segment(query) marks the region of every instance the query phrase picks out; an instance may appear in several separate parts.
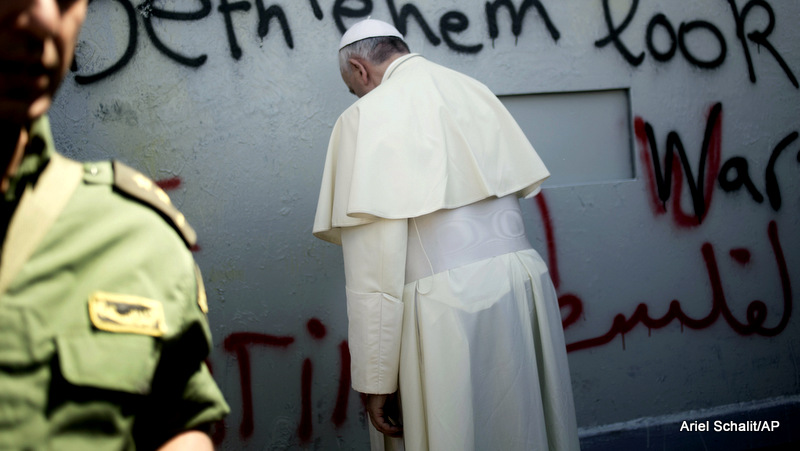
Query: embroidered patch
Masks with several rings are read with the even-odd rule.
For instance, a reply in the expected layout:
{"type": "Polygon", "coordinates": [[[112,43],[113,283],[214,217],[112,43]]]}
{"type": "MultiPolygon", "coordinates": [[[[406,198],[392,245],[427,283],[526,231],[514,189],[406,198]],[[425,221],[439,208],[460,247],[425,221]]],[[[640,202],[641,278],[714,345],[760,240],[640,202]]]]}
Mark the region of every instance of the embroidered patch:
{"type": "Polygon", "coordinates": [[[94,326],[102,330],[113,332],[130,333],[148,335],[156,337],[164,335],[167,329],[163,305],[158,301],[135,296],[102,292],[94,292],[89,299],[89,310],[90,318],[94,326]]]}

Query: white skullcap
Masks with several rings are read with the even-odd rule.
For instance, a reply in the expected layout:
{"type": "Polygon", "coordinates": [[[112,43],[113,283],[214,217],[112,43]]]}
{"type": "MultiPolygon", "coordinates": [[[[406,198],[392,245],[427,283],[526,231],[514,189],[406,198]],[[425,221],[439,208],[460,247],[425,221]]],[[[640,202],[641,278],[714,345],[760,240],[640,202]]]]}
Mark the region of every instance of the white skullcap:
{"type": "Polygon", "coordinates": [[[393,26],[388,23],[378,20],[368,18],[353,25],[345,32],[340,41],[339,50],[353,43],[364,39],[376,37],[395,37],[403,39],[401,33],[393,26]]]}

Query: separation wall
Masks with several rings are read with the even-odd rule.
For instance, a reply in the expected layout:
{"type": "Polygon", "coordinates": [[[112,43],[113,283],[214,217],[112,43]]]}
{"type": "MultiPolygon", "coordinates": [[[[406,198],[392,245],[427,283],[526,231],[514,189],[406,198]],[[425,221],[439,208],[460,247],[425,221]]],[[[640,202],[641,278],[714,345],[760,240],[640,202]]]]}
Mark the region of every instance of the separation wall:
{"type": "MultiPolygon", "coordinates": [[[[792,308],[800,281],[800,97],[800,2],[789,0],[706,0],[688,3],[626,0],[506,0],[409,2],[390,0],[93,0],[76,54],[76,63],[50,115],[60,151],[78,159],[120,158],[157,180],[197,230],[201,239],[195,253],[206,279],[215,344],[210,364],[233,409],[215,437],[224,449],[367,449],[366,421],[358,395],[350,390],[341,250],[310,236],[328,135],[336,118],[353,100],[338,75],[336,49],[343,29],[366,15],[395,22],[415,52],[483,81],[508,104],[549,166],[557,171],[540,196],[522,203],[532,242],[548,261],[561,301],[579,424],[590,446],[600,446],[589,438],[622,429],[645,430],[667,417],[658,444],[646,440],[647,447],[676,448],[689,436],[677,430],[681,421],[704,416],[758,420],[773,420],[776,413],[762,406],[795,406],[800,387],[800,327],[792,308]]],[[[691,434],[710,449],[768,442],[778,436],[752,432],[732,441],[712,432],[691,434]]]]}

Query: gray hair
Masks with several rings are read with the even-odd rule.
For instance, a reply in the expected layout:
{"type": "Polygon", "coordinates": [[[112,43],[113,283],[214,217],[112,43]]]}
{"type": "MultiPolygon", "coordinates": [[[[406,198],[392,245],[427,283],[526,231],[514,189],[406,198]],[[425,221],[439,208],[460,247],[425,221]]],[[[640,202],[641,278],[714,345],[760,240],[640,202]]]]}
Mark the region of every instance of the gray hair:
{"type": "Polygon", "coordinates": [[[358,57],[366,60],[373,64],[381,64],[394,54],[405,54],[409,53],[409,49],[406,43],[400,38],[388,36],[390,37],[377,37],[362,39],[346,46],[339,51],[339,59],[340,69],[344,74],[348,69],[348,60],[354,57],[358,57]]]}

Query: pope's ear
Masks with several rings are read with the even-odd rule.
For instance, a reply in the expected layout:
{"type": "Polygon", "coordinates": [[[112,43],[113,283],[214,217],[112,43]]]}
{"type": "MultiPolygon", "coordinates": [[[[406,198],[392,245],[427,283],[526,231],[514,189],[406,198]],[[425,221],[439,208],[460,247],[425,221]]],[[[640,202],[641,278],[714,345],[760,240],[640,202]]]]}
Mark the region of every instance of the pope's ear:
{"type": "Polygon", "coordinates": [[[369,80],[369,73],[365,64],[360,59],[356,58],[351,58],[347,61],[353,73],[360,82],[366,85],[369,80]]]}

